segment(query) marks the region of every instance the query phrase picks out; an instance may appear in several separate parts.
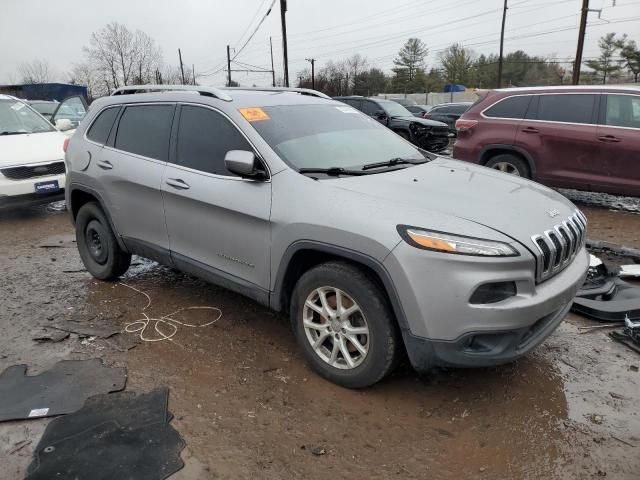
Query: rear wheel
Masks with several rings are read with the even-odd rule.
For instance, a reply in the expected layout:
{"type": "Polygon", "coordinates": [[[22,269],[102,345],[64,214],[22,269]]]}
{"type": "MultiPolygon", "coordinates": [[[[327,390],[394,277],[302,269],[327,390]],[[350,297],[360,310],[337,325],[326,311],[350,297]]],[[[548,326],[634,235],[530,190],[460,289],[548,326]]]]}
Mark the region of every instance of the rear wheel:
{"type": "Polygon", "coordinates": [[[376,383],[392,370],[396,361],[399,342],[394,320],[383,292],[365,273],[356,267],[342,262],[330,262],[316,267],[302,275],[293,292],[290,312],[293,329],[306,361],[315,372],[334,383],[350,388],[362,388],[376,383]]]}
{"type": "Polygon", "coordinates": [[[502,172],[526,178],[531,178],[529,167],[523,159],[515,155],[509,154],[499,154],[489,160],[485,166],[494,169],[502,171],[502,172]]]}
{"type": "Polygon", "coordinates": [[[90,202],[83,205],[78,212],[75,223],[76,229],[76,239],[80,256],[87,270],[95,277],[102,280],[112,280],[116,279],[126,272],[130,265],[131,255],[121,249],[106,217],[100,206],[94,202],[90,202]]]}

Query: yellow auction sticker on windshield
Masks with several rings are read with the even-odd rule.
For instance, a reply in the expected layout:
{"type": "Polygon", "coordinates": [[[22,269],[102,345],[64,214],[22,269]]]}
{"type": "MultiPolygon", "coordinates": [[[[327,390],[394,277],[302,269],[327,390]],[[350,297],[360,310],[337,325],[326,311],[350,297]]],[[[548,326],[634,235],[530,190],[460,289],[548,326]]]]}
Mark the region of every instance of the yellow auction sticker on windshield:
{"type": "Polygon", "coordinates": [[[249,108],[242,108],[238,110],[244,118],[250,122],[256,121],[269,120],[270,118],[265,111],[258,107],[253,107],[249,108]]]}

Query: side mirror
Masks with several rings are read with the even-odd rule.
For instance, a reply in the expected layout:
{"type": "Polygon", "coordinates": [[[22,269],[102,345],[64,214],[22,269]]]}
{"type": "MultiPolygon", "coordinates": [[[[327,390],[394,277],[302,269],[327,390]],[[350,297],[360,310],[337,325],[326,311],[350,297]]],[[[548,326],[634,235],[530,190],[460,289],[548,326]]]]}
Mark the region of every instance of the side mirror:
{"type": "Polygon", "coordinates": [[[224,159],[226,168],[231,172],[242,177],[257,179],[263,179],[267,178],[267,174],[260,166],[254,153],[250,151],[238,150],[232,150],[227,152],[224,159]]]}
{"type": "Polygon", "coordinates": [[[378,110],[374,112],[374,117],[381,119],[382,119],[386,118],[386,114],[384,110],[378,110]]]}
{"type": "Polygon", "coordinates": [[[62,118],[64,119],[60,119],[56,120],[55,125],[58,130],[63,131],[67,131],[72,129],[73,125],[70,119],[62,118]]]}

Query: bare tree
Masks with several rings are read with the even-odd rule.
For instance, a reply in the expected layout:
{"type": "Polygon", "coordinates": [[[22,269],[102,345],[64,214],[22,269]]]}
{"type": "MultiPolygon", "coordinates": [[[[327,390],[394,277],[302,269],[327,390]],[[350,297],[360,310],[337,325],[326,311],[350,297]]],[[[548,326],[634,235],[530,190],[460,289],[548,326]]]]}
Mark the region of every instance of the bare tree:
{"type": "Polygon", "coordinates": [[[45,83],[51,82],[53,75],[52,70],[49,64],[46,60],[33,60],[35,61],[22,63],[18,68],[22,83],[28,84],[45,83]]]}
{"type": "Polygon", "coordinates": [[[109,24],[99,31],[92,34],[89,46],[84,49],[88,62],[98,83],[103,85],[108,90],[135,83],[149,83],[155,81],[156,73],[162,64],[162,57],[161,50],[155,45],[155,41],[145,33],[140,31],[133,32],[124,25],[114,22],[109,24]]]}

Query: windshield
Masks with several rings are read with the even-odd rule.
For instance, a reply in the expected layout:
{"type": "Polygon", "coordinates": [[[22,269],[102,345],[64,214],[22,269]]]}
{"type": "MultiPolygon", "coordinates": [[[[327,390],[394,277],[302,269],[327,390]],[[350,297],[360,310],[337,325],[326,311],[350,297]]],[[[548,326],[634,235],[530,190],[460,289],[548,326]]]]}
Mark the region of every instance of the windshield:
{"type": "Polygon", "coordinates": [[[332,104],[295,105],[262,107],[268,118],[250,122],[254,128],[285,162],[298,169],[305,168],[331,168],[360,169],[365,165],[377,162],[385,162],[395,158],[399,158],[424,161],[427,157],[418,149],[373,119],[346,105],[332,104]]]}
{"type": "Polygon", "coordinates": [[[55,131],[50,123],[32,110],[29,106],[23,102],[11,99],[0,99],[0,135],[19,134],[37,133],[55,131]]]}
{"type": "Polygon", "coordinates": [[[389,101],[378,101],[387,114],[392,117],[399,116],[412,116],[411,112],[410,112],[403,106],[395,102],[389,101]]]}

